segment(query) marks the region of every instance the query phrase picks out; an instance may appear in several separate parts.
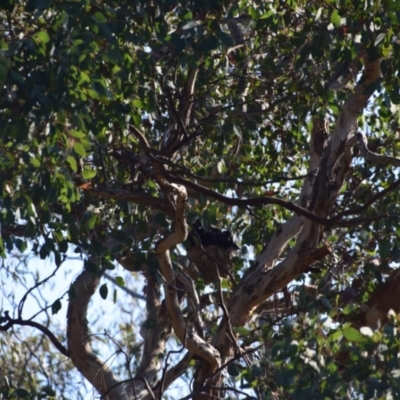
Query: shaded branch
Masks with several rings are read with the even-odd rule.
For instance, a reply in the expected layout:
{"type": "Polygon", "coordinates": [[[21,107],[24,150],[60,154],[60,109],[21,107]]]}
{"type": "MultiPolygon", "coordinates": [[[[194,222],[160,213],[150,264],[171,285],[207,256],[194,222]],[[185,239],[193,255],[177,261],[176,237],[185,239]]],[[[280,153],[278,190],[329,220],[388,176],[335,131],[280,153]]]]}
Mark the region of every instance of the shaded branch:
{"type": "Polygon", "coordinates": [[[114,277],[105,272],[103,275],[103,276],[115,284],[119,288],[132,297],[135,298],[142,300],[146,300],[146,297],[124,286],[119,285],[114,277]]]}
{"type": "Polygon", "coordinates": [[[312,221],[325,225],[331,225],[332,221],[326,218],[320,217],[297,205],[295,203],[272,197],[259,197],[244,199],[231,198],[223,195],[211,189],[177,176],[173,175],[168,171],[164,171],[164,173],[171,182],[178,183],[207,196],[215,199],[225,204],[232,206],[237,206],[241,208],[245,208],[249,206],[263,206],[273,204],[281,206],[287,209],[307,218],[312,221]]]}
{"type": "Polygon", "coordinates": [[[98,358],[96,354],[92,351],[89,340],[89,333],[87,316],[88,306],[93,294],[98,286],[101,278],[100,274],[93,274],[85,269],[75,280],[74,285],[76,292],[76,296],[70,298],[67,314],[67,331],[68,345],[70,357],[75,366],[82,374],[96,389],[102,395],[107,394],[107,399],[112,400],[128,400],[129,398],[124,387],[118,379],[103,361],[98,358]]]}
{"type": "Polygon", "coordinates": [[[391,156],[381,155],[377,153],[373,152],[368,149],[368,141],[366,135],[360,132],[357,135],[359,147],[361,152],[366,159],[372,163],[377,164],[381,164],[386,165],[390,164],[396,166],[400,166],[400,159],[391,156]]]}
{"type": "Polygon", "coordinates": [[[165,300],[175,333],[181,342],[191,352],[200,358],[205,360],[211,366],[213,370],[219,367],[220,360],[218,351],[193,331],[188,331],[179,303],[175,282],[175,277],[170,256],[170,249],[185,240],[187,236],[187,229],[184,215],[187,199],[186,189],[182,186],[175,185],[167,183],[161,175],[157,178],[159,183],[165,190],[169,189],[176,197],[175,231],[171,233],[163,239],[156,245],[156,249],[161,269],[162,274],[165,280],[164,284],[165,300]]]}
{"type": "Polygon", "coordinates": [[[7,312],[5,313],[5,317],[1,317],[0,327],[0,331],[6,331],[11,328],[15,325],[25,326],[29,326],[37,329],[41,331],[65,357],[70,357],[70,354],[66,347],[61,344],[53,333],[45,326],[41,324],[34,321],[24,320],[21,318],[14,319],[9,317],[7,312]],[[1,322],[6,322],[3,326],[1,322]]]}
{"type": "Polygon", "coordinates": [[[127,201],[146,206],[151,207],[160,211],[164,212],[169,215],[172,215],[173,212],[163,199],[152,196],[141,192],[137,194],[131,191],[127,190],[110,188],[103,188],[95,189],[88,187],[90,188],[82,188],[85,192],[94,197],[101,197],[107,199],[122,200],[127,201]]]}
{"type": "Polygon", "coordinates": [[[339,220],[344,216],[359,214],[364,211],[371,205],[377,201],[382,198],[387,194],[395,189],[400,186],[400,179],[390,185],[385,189],[379,192],[374,195],[366,202],[361,206],[357,207],[355,207],[346,211],[344,211],[338,214],[331,220],[339,220]]]}

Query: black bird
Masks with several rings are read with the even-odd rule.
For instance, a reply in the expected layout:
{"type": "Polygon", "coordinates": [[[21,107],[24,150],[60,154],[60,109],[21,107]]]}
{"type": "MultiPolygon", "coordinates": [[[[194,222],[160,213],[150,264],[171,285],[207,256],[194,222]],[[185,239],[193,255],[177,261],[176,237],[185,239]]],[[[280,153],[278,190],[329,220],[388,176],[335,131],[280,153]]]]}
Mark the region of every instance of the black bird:
{"type": "Polygon", "coordinates": [[[240,249],[234,242],[232,233],[229,231],[222,231],[216,227],[211,224],[209,228],[209,232],[205,231],[199,219],[197,219],[192,225],[192,231],[189,235],[188,239],[192,247],[198,243],[194,238],[200,239],[201,243],[204,247],[212,245],[218,246],[224,249],[240,249]],[[197,232],[197,235],[193,232],[197,232]]]}

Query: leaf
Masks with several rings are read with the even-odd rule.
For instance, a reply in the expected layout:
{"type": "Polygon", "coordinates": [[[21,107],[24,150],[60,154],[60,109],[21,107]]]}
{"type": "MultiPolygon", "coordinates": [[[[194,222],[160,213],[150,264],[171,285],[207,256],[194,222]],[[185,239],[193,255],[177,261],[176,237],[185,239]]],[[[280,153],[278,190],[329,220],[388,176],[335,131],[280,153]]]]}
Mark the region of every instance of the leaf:
{"type": "Polygon", "coordinates": [[[72,283],[69,288],[68,292],[68,296],[70,300],[74,299],[76,297],[77,293],[76,286],[72,283]]]}
{"type": "Polygon", "coordinates": [[[60,309],[62,308],[62,304],[60,300],[61,299],[57,299],[52,305],[51,307],[52,313],[52,315],[57,314],[60,309]]]}
{"type": "Polygon", "coordinates": [[[92,89],[86,89],[87,94],[93,99],[98,100],[100,100],[100,96],[99,96],[98,92],[92,89]]]}
{"type": "Polygon", "coordinates": [[[73,171],[73,172],[77,172],[78,171],[78,167],[76,159],[72,156],[71,155],[67,157],[67,161],[73,171]]]}
{"type": "Polygon", "coordinates": [[[58,248],[61,253],[66,253],[68,250],[68,242],[67,240],[63,240],[58,243],[58,248]]]}
{"type": "Polygon", "coordinates": [[[26,12],[32,12],[36,10],[43,10],[49,7],[51,0],[28,0],[25,9],[26,12]]]}
{"type": "Polygon", "coordinates": [[[228,366],[227,370],[228,374],[232,376],[236,376],[240,375],[242,368],[241,366],[236,364],[237,363],[230,363],[228,366]]]}
{"type": "Polygon", "coordinates": [[[8,69],[9,67],[9,62],[6,58],[1,55],[0,56],[0,85],[4,84],[5,80],[6,81],[8,69]]]}
{"type": "Polygon", "coordinates": [[[377,46],[385,39],[386,35],[386,33],[380,33],[376,38],[374,44],[376,46],[377,46]]]}
{"type": "Polygon", "coordinates": [[[107,23],[107,20],[105,16],[100,12],[96,12],[93,16],[94,20],[99,23],[107,23]]]}
{"type": "MultiPolygon", "coordinates": [[[[24,398],[31,397],[31,394],[26,390],[22,388],[18,388],[12,393],[18,397],[16,398],[24,398]]],[[[15,396],[12,397],[15,398],[15,396]]]]}
{"type": "Polygon", "coordinates": [[[334,10],[331,15],[330,20],[331,23],[335,26],[340,26],[341,18],[339,14],[338,10],[334,10]]]}
{"type": "Polygon", "coordinates": [[[115,278],[116,283],[120,286],[123,287],[125,286],[125,282],[123,278],[119,276],[115,278]]]}
{"type": "Polygon", "coordinates": [[[358,330],[352,327],[347,327],[342,330],[344,336],[347,340],[355,342],[359,342],[362,340],[362,336],[358,330]]]}
{"type": "Polygon", "coordinates": [[[379,241],[378,245],[380,258],[383,260],[387,259],[389,257],[392,248],[390,240],[386,239],[383,239],[379,241]]]}
{"type": "Polygon", "coordinates": [[[251,333],[252,332],[248,329],[244,327],[234,327],[233,329],[234,333],[236,333],[240,335],[241,336],[245,336],[251,333]]]}
{"type": "Polygon", "coordinates": [[[38,40],[44,43],[48,43],[50,41],[50,37],[46,31],[41,31],[37,33],[36,32],[35,36],[38,40]]]}
{"type": "Polygon", "coordinates": [[[186,20],[191,20],[193,19],[193,15],[191,11],[186,12],[183,16],[183,19],[186,20]]]}
{"type": "Polygon", "coordinates": [[[39,252],[40,259],[44,260],[50,253],[50,251],[48,247],[44,244],[41,248],[39,252]]]}
{"type": "Polygon", "coordinates": [[[381,83],[379,79],[376,80],[376,81],[364,88],[363,93],[361,94],[366,95],[371,95],[376,91],[381,89],[381,83]]]}
{"type": "Polygon", "coordinates": [[[113,294],[113,303],[116,304],[117,300],[117,291],[118,290],[114,289],[113,294]]]}
{"type": "Polygon", "coordinates": [[[86,156],[86,152],[84,148],[81,143],[77,142],[75,142],[73,147],[75,152],[82,157],[84,157],[86,156]]]}
{"type": "Polygon", "coordinates": [[[106,283],[101,286],[100,286],[99,290],[100,296],[104,299],[106,299],[108,294],[108,288],[106,283]]]}
{"type": "Polygon", "coordinates": [[[143,104],[142,100],[138,99],[136,99],[132,101],[132,105],[137,108],[144,108],[144,102],[143,104]]]}
{"type": "Polygon", "coordinates": [[[367,326],[364,326],[360,328],[360,333],[364,335],[365,336],[371,337],[373,336],[373,332],[371,328],[367,326]]]}
{"type": "Polygon", "coordinates": [[[85,179],[90,179],[97,175],[97,170],[87,169],[83,171],[82,172],[82,177],[85,179]]]}
{"type": "Polygon", "coordinates": [[[41,164],[40,161],[36,158],[32,158],[31,157],[30,162],[35,168],[39,168],[41,164]]]}
{"type": "Polygon", "coordinates": [[[196,21],[190,21],[188,22],[182,26],[182,29],[185,30],[191,29],[197,27],[198,25],[196,21]]]}
{"type": "Polygon", "coordinates": [[[321,16],[323,9],[321,6],[317,11],[316,15],[315,16],[315,22],[319,20],[321,16]]]}
{"type": "Polygon", "coordinates": [[[241,139],[242,139],[242,132],[240,128],[241,127],[239,127],[235,125],[233,125],[233,131],[236,136],[241,139]]]}
{"type": "Polygon", "coordinates": [[[86,134],[81,131],[85,130],[85,124],[81,117],[77,115],[73,115],[71,118],[71,124],[72,124],[77,127],[79,131],[77,132],[83,133],[84,136],[82,137],[86,137],[86,134]]]}

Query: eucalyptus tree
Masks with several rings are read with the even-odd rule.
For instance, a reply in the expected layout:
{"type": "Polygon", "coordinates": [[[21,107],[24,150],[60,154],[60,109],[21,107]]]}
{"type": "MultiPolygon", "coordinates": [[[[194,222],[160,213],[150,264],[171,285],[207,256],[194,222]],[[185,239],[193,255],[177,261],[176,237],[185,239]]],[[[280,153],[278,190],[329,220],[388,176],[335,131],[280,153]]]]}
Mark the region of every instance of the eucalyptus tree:
{"type": "MultiPolygon", "coordinates": [[[[211,1],[78,1],[8,0],[1,7],[0,65],[1,187],[1,230],[4,279],[12,279],[6,266],[11,254],[29,252],[43,260],[50,259],[55,264],[51,275],[43,271],[12,310],[3,305],[0,328],[7,337],[20,326],[31,326],[56,346],[51,349],[70,363],[104,399],[161,399],[168,387],[182,376],[193,377],[187,398],[298,398],[308,396],[333,398],[399,395],[398,361],[393,316],[400,308],[395,262],[399,260],[398,222],[399,215],[399,121],[400,7],[397,1],[211,1]],[[117,371],[92,348],[98,337],[90,333],[87,315],[95,292],[106,298],[111,284],[101,281],[113,269],[140,274],[147,280],[144,293],[145,309],[139,336],[129,336],[138,359],[134,367],[117,371]],[[53,315],[66,305],[65,333],[55,334],[50,315],[45,326],[34,318],[24,319],[23,312],[28,299],[61,272],[71,249],[85,262],[82,272],[71,282],[67,295],[51,303],[53,315]]],[[[124,351],[107,336],[103,345],[115,346],[116,354],[124,351]]],[[[12,392],[11,385],[4,384],[1,390],[12,392]]]]}

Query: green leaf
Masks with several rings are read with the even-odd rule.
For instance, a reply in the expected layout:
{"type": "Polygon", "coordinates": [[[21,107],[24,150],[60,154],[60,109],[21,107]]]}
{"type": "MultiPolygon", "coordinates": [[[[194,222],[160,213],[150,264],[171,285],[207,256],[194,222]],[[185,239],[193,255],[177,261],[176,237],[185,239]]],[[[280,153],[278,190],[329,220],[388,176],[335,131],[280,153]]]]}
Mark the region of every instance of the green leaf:
{"type": "Polygon", "coordinates": [[[335,26],[340,26],[341,19],[341,15],[340,17],[338,10],[335,9],[331,14],[330,18],[330,22],[335,26]]]}
{"type": "Polygon", "coordinates": [[[343,335],[347,340],[355,342],[359,342],[363,340],[361,333],[356,329],[352,327],[347,327],[347,328],[342,329],[343,335]]]}
{"type": "Polygon", "coordinates": [[[183,16],[183,19],[186,20],[191,20],[193,19],[193,15],[191,11],[186,12],[183,16]]]}
{"type": "Polygon", "coordinates": [[[40,161],[36,158],[32,158],[31,157],[30,162],[35,168],[39,168],[41,164],[40,161]]]}
{"type": "Polygon", "coordinates": [[[82,177],[85,179],[90,179],[94,177],[95,175],[96,177],[97,172],[96,170],[86,169],[83,171],[82,172],[82,177]]]}
{"type": "Polygon", "coordinates": [[[75,142],[73,147],[75,152],[82,157],[84,157],[86,156],[86,152],[84,148],[81,143],[77,142],[75,142]]]}
{"type": "Polygon", "coordinates": [[[82,139],[80,138],[85,138],[86,136],[87,135],[83,132],[76,130],[70,130],[69,132],[69,136],[70,135],[75,138],[82,139]]]}
{"type": "Polygon", "coordinates": [[[120,286],[122,287],[125,286],[125,282],[123,278],[119,276],[115,278],[116,283],[120,286]]]}
{"type": "Polygon", "coordinates": [[[73,171],[73,172],[77,172],[78,171],[78,167],[76,159],[72,156],[68,156],[67,158],[67,162],[68,162],[70,166],[73,171]]]}
{"type": "Polygon", "coordinates": [[[241,336],[245,336],[251,333],[251,330],[248,329],[244,327],[234,327],[233,329],[234,333],[236,333],[240,335],[241,336]]]}
{"type": "Polygon", "coordinates": [[[95,100],[100,100],[100,96],[99,96],[98,92],[92,89],[86,89],[86,91],[89,96],[90,97],[95,100]]]}
{"type": "Polygon", "coordinates": [[[106,283],[102,285],[101,285],[99,289],[100,296],[104,299],[106,299],[108,294],[108,288],[106,283]]]}
{"type": "Polygon", "coordinates": [[[35,34],[35,37],[40,41],[44,43],[48,43],[50,41],[50,37],[46,31],[40,31],[35,34]]]}
{"type": "Polygon", "coordinates": [[[105,16],[100,12],[96,12],[93,16],[93,18],[97,21],[95,22],[102,23],[107,23],[107,20],[105,16]]]}
{"type": "Polygon", "coordinates": [[[136,99],[132,101],[132,105],[137,108],[144,108],[144,102],[143,104],[142,100],[138,99],[136,99]]]}

